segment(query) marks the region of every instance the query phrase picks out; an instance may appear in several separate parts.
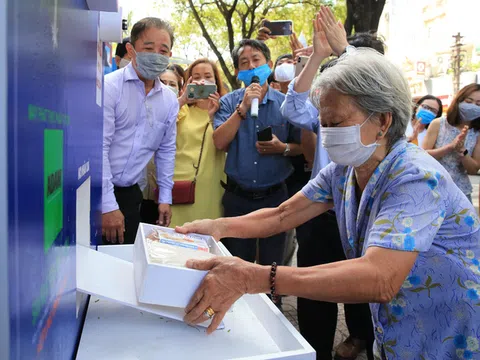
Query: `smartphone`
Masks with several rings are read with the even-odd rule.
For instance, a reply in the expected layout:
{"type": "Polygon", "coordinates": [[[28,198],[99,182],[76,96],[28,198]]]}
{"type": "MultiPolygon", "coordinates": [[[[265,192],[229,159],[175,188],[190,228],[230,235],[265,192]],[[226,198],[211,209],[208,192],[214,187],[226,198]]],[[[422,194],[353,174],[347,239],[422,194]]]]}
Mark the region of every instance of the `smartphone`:
{"type": "Polygon", "coordinates": [[[266,21],[264,22],[264,26],[270,30],[270,35],[277,36],[287,36],[292,35],[293,31],[293,21],[289,20],[283,20],[279,21],[266,21]]]}
{"type": "Polygon", "coordinates": [[[191,84],[187,85],[187,98],[190,99],[208,99],[209,96],[217,91],[217,89],[216,85],[209,85],[211,84],[205,85],[191,84]]]}
{"type": "Polygon", "coordinates": [[[299,76],[301,72],[306,65],[307,61],[308,61],[309,57],[301,56],[299,57],[298,58],[295,67],[295,77],[299,76]]]}
{"type": "Polygon", "coordinates": [[[270,141],[273,139],[272,132],[272,128],[269,126],[257,132],[257,137],[258,141],[270,141]]]}

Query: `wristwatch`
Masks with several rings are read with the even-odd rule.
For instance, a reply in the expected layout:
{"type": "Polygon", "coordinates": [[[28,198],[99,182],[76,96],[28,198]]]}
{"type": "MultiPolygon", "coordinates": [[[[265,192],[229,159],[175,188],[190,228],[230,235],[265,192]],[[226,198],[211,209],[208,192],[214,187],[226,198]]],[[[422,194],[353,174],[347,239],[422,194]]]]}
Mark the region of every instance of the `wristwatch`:
{"type": "Polygon", "coordinates": [[[290,147],[288,143],[286,143],[286,147],[282,155],[284,156],[288,156],[288,155],[290,151],[290,147]]]}

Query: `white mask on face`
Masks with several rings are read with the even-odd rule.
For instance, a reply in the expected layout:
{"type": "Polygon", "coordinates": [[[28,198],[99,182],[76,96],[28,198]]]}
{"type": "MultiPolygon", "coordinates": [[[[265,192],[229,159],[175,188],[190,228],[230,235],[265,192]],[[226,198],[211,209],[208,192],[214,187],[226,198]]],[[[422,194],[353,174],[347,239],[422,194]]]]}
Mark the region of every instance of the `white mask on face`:
{"type": "Polygon", "coordinates": [[[285,63],[281,65],[276,67],[275,72],[275,80],[279,82],[289,82],[294,79],[295,75],[295,68],[294,64],[285,63]]]}
{"type": "Polygon", "coordinates": [[[178,98],[179,92],[179,91],[176,87],[168,85],[167,86],[168,88],[175,93],[175,94],[178,98]]]}
{"type": "Polygon", "coordinates": [[[368,116],[368,117],[361,125],[357,125],[344,127],[320,127],[322,144],[326,150],[331,160],[336,164],[348,166],[358,167],[366,162],[373,154],[379,144],[376,142],[365,146],[361,141],[361,127],[370,119],[373,113],[368,116]]]}
{"type": "Polygon", "coordinates": [[[124,58],[122,58],[119,64],[119,69],[126,67],[130,62],[131,61],[124,58]]]}

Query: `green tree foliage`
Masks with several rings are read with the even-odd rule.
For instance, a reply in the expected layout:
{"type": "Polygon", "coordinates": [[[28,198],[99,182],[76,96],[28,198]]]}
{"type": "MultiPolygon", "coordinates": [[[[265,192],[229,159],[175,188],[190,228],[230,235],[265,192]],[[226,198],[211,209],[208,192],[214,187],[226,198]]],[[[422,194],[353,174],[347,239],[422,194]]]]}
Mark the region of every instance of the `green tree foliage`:
{"type": "MultiPolygon", "coordinates": [[[[263,19],[276,20],[292,20],[294,24],[294,31],[299,35],[303,32],[309,44],[312,39],[312,19],[322,4],[331,6],[339,19],[344,22],[346,15],[346,9],[345,0],[340,1],[324,0],[174,0],[175,11],[173,24],[175,28],[176,38],[175,49],[187,55],[194,53],[198,55],[217,59],[219,65],[225,76],[226,81],[233,90],[241,86],[236,80],[230,54],[234,47],[243,38],[255,38],[263,19]]],[[[288,37],[280,37],[274,40],[269,40],[267,43],[271,50],[273,59],[280,55],[291,52],[288,37]]]]}

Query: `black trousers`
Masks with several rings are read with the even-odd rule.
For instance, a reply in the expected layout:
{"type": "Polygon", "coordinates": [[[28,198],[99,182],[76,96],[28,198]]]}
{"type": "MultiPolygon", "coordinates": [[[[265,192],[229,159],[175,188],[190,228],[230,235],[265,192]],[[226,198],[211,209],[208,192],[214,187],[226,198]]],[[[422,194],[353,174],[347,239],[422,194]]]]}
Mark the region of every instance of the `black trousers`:
{"type": "Polygon", "coordinates": [[[143,200],[142,202],[140,214],[141,220],[141,222],[156,225],[159,219],[158,205],[155,201],[151,200],[143,200]]]}
{"type": "MultiPolygon", "coordinates": [[[[222,201],[224,208],[224,217],[230,217],[241,216],[260,209],[270,207],[276,207],[286,200],[288,196],[286,186],[282,188],[266,197],[261,199],[251,199],[243,197],[227,190],[225,192],[222,201]]],[[[265,239],[259,239],[258,243],[259,257],[259,263],[262,265],[270,265],[274,262],[280,265],[284,263],[284,256],[286,240],[286,233],[281,233],[265,239]]],[[[226,238],[221,241],[233,255],[250,262],[255,262],[257,250],[257,239],[248,239],[226,238]]]]}
{"type": "MultiPolygon", "coordinates": [[[[313,219],[297,228],[297,239],[299,246],[297,256],[298,267],[304,267],[313,266],[345,260],[344,252],[342,247],[336,218],[333,212],[327,212],[313,219]]],[[[297,298],[297,304],[298,320],[301,333],[316,351],[318,360],[332,359],[332,351],[337,323],[338,310],[336,303],[317,301],[301,298],[297,298]]],[[[344,307],[347,326],[351,336],[366,341],[368,359],[373,359],[373,345],[374,337],[369,304],[345,304],[344,307]]]]}
{"type": "MultiPolygon", "coordinates": [[[[119,210],[123,213],[125,223],[124,244],[134,244],[140,220],[140,209],[143,199],[143,195],[138,185],[136,184],[129,187],[114,187],[114,192],[116,200],[119,206],[119,210]]],[[[104,236],[102,239],[104,245],[111,245],[104,236]]]]}

